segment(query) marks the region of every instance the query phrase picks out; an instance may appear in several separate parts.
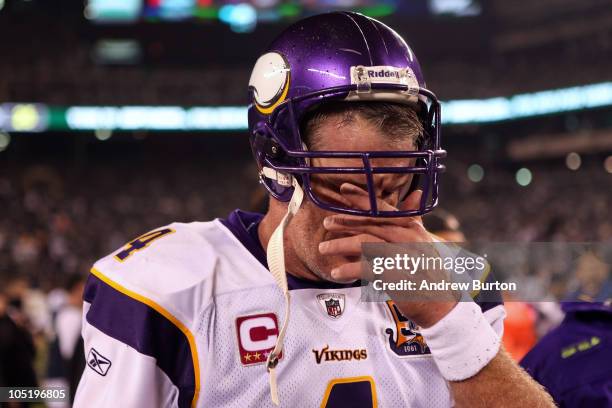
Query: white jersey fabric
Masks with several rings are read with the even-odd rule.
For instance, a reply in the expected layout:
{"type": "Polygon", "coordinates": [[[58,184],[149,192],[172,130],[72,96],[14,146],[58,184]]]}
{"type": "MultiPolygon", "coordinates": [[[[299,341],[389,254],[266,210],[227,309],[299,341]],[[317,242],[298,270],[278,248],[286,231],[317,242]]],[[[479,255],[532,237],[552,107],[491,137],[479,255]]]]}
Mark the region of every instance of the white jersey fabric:
{"type": "MultiPolygon", "coordinates": [[[[265,265],[265,255],[257,239],[256,228],[261,216],[235,210],[228,219],[185,224],[175,223],[147,234],[97,262],[92,270],[84,293],[83,334],[87,364],[76,394],[75,407],[273,407],[265,364],[267,353],[273,348],[284,313],[284,298],[265,265]]],[[[360,302],[361,288],[353,286],[307,282],[290,277],[292,311],[282,356],[277,368],[280,403],[284,407],[445,407],[453,405],[448,384],[441,376],[417,327],[402,316],[392,302],[360,302]]],[[[501,336],[505,313],[502,305],[489,303],[480,307],[494,329],[501,336]]]]}

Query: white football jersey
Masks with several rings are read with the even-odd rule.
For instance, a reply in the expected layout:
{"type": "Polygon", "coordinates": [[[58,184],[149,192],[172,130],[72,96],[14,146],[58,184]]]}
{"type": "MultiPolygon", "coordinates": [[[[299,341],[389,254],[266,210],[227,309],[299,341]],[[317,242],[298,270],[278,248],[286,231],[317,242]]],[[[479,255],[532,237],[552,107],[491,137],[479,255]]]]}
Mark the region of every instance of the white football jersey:
{"type": "MultiPolygon", "coordinates": [[[[256,230],[262,215],[234,211],[228,219],[185,224],[175,223],[142,236],[95,264],[84,292],[83,334],[87,364],[76,394],[75,407],[273,407],[265,362],[275,343],[284,315],[284,297],[265,265],[265,253],[258,240],[256,230]]],[[[284,407],[446,407],[453,405],[448,383],[442,377],[418,328],[402,316],[392,302],[360,302],[361,290],[358,286],[304,281],[288,276],[291,293],[291,313],[282,355],[277,369],[280,404],[284,407]]],[[[494,329],[501,336],[505,312],[501,303],[489,303],[480,307],[494,329]]]]}

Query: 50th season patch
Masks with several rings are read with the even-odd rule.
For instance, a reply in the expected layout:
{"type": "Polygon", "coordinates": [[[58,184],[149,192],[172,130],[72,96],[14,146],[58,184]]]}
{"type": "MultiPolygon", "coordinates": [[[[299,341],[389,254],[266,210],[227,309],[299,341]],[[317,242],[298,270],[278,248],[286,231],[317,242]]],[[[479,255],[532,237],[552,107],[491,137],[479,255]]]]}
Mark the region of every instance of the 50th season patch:
{"type": "Polygon", "coordinates": [[[431,352],[419,330],[419,327],[402,315],[399,309],[392,300],[388,300],[386,303],[393,317],[395,327],[385,329],[390,350],[400,357],[426,355],[430,355],[431,352]]]}

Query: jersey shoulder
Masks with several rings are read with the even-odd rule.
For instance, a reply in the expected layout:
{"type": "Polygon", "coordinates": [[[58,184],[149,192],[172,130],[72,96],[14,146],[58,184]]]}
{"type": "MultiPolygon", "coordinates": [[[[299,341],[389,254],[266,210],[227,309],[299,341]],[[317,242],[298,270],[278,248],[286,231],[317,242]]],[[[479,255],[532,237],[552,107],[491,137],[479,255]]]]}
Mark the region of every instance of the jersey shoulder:
{"type": "Polygon", "coordinates": [[[210,223],[195,222],[193,223],[174,223],[148,232],[134,239],[112,253],[101,259],[94,264],[92,272],[100,274],[119,284],[148,293],[155,293],[162,296],[183,291],[210,277],[213,272],[217,254],[208,238],[205,230],[210,229],[210,223]]]}
{"type": "Polygon", "coordinates": [[[133,240],[95,263],[91,271],[91,279],[103,284],[111,286],[122,294],[146,303],[152,303],[168,310],[180,320],[188,324],[196,320],[200,312],[213,301],[214,296],[262,284],[261,275],[269,275],[261,265],[219,221],[209,222],[174,223],[148,232],[133,240]],[[260,274],[251,273],[259,267],[260,274]]]}

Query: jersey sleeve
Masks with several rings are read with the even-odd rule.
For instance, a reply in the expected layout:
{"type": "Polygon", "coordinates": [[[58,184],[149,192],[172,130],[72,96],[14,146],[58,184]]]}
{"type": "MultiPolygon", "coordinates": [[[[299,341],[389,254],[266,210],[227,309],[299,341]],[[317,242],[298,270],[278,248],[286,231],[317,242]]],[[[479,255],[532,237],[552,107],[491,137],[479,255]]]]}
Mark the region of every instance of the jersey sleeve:
{"type": "Polygon", "coordinates": [[[162,309],[157,310],[159,305],[146,301],[133,293],[109,280],[96,270],[89,277],[84,295],[83,333],[86,366],[77,390],[74,407],[106,407],[115,405],[119,400],[124,407],[154,406],[159,407],[189,407],[197,395],[196,373],[189,338],[177,323],[169,320],[162,309]]]}
{"type": "Polygon", "coordinates": [[[121,407],[191,407],[196,405],[200,388],[200,360],[202,353],[196,341],[200,313],[209,303],[215,262],[206,243],[188,228],[172,224],[172,233],[158,234],[154,231],[136,239],[114,253],[97,262],[92,269],[85,288],[82,332],[86,366],[75,396],[75,407],[109,407],[121,401],[121,407]],[[153,240],[149,237],[160,237],[153,240]]]}

